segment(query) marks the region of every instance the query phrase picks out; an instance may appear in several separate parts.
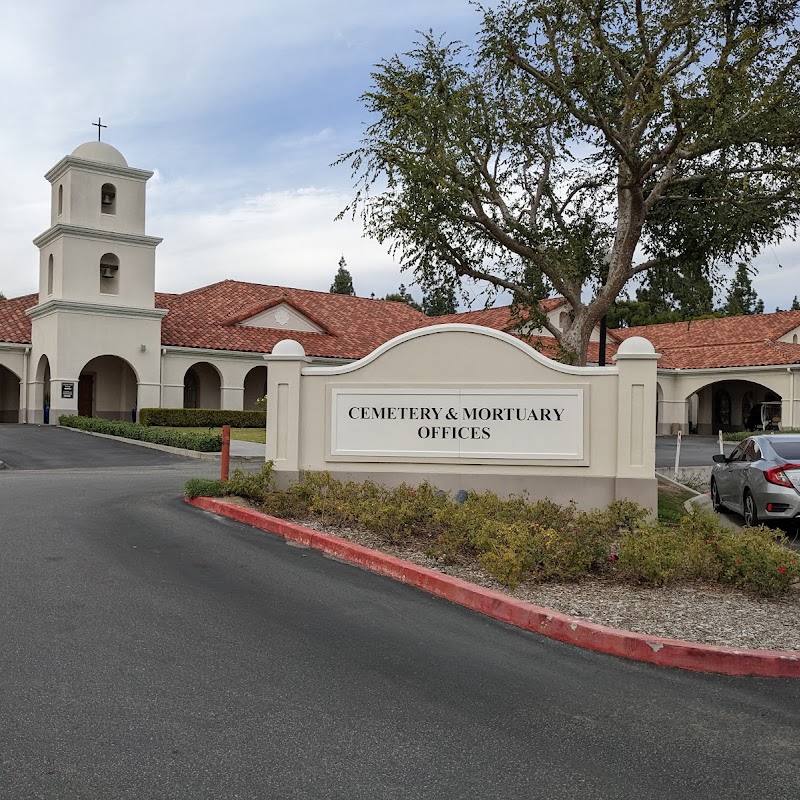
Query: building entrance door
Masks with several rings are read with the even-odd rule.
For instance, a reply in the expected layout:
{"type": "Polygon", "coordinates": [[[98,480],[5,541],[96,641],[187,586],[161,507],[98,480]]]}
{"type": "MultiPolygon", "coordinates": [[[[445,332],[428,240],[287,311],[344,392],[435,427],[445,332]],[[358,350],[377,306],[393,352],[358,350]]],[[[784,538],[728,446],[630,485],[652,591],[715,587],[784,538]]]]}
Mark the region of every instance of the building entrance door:
{"type": "Polygon", "coordinates": [[[87,374],[81,374],[79,378],[78,395],[78,415],[91,417],[93,412],[93,392],[94,376],[87,374]]]}

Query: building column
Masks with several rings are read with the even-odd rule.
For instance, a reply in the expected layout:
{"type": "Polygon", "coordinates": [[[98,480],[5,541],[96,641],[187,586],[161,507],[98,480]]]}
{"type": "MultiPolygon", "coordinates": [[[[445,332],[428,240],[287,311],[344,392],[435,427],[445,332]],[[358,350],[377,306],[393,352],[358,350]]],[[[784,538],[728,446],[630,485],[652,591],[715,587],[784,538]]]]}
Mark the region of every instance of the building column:
{"type": "Polygon", "coordinates": [[[235,387],[221,386],[220,391],[220,408],[228,410],[243,410],[244,394],[244,387],[235,387]]]}
{"type": "Polygon", "coordinates": [[[660,358],[649,341],[641,337],[632,337],[621,344],[615,358],[618,369],[618,431],[616,481],[615,495],[617,499],[630,499],[650,510],[653,515],[657,512],[657,485],[655,475],[655,447],[656,425],[654,412],[657,389],[656,373],[657,363],[660,358]]]}
{"type": "Polygon", "coordinates": [[[136,417],[136,421],[138,421],[139,413],[142,408],[156,408],[160,407],[160,402],[161,388],[160,384],[139,382],[137,386],[136,417]]]}
{"type": "Polygon", "coordinates": [[[57,425],[60,415],[78,415],[78,407],[79,377],[75,377],[51,378],[50,383],[50,402],[49,425],[57,425]]]}
{"type": "Polygon", "coordinates": [[[299,451],[301,370],[309,361],[301,344],[293,340],[283,340],[275,345],[271,355],[264,357],[268,363],[267,378],[268,384],[266,425],[267,431],[266,460],[274,462],[273,472],[278,488],[284,488],[287,483],[297,478],[300,470],[299,451]]]}

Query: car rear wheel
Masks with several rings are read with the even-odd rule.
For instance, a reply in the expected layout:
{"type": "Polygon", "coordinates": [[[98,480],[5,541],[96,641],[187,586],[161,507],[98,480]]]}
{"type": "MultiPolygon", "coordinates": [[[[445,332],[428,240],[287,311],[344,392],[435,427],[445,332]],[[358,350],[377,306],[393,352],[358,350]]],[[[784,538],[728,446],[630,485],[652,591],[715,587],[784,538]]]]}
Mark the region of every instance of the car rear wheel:
{"type": "Polygon", "coordinates": [[[743,513],[745,525],[751,527],[758,526],[759,522],[758,518],[758,514],[755,501],[752,494],[749,492],[745,492],[743,499],[743,513]]]}
{"type": "Polygon", "coordinates": [[[713,510],[716,512],[721,512],[725,508],[721,502],[718,487],[716,482],[713,478],[711,481],[710,488],[711,497],[713,510]]]}

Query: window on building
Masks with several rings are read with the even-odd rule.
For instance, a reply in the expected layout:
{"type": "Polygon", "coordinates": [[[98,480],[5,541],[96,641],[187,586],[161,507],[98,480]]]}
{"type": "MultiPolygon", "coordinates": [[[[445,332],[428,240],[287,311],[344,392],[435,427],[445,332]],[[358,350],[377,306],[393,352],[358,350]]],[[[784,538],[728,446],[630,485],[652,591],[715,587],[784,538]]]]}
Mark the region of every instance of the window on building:
{"type": "Polygon", "coordinates": [[[198,389],[199,383],[198,376],[194,369],[191,368],[187,370],[184,381],[184,408],[198,408],[198,389]]]}
{"type": "Polygon", "coordinates": [[[63,211],[63,185],[59,185],[58,189],[57,206],[57,212],[58,216],[61,216],[63,211]]]}
{"type": "Polygon", "coordinates": [[[99,269],[100,281],[100,293],[107,294],[119,294],[119,281],[120,265],[119,258],[112,253],[106,253],[101,257],[99,269]]]}
{"type": "Polygon", "coordinates": [[[50,254],[48,260],[47,287],[47,294],[51,296],[53,292],[54,278],[54,258],[52,254],[50,254]]]}
{"type": "Polygon", "coordinates": [[[114,185],[109,183],[107,183],[102,186],[101,193],[101,212],[105,214],[116,214],[116,189],[114,185]]]}

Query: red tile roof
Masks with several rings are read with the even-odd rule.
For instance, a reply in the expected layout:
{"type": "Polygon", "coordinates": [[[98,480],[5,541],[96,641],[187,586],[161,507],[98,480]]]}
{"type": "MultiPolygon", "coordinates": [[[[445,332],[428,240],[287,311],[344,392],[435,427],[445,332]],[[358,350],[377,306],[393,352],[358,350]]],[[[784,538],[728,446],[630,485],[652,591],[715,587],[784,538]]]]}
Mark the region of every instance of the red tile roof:
{"type": "MultiPolygon", "coordinates": [[[[227,280],[181,294],[156,293],[156,307],[169,310],[162,323],[162,344],[219,350],[270,352],[279,340],[290,337],[300,341],[309,356],[351,359],[363,357],[387,340],[402,333],[428,325],[455,322],[478,324],[504,331],[514,326],[509,305],[434,318],[430,318],[403,303],[227,280]],[[326,331],[321,334],[243,326],[238,323],[284,301],[326,331]]],[[[609,331],[607,360],[616,352],[615,338],[620,341],[635,335],[647,337],[663,356],[659,367],[689,369],[795,364],[800,363],[800,345],[777,342],[779,338],[800,325],[800,311],[788,311],[771,314],[723,318],[631,328],[609,331]]],[[[33,294],[0,302],[0,342],[31,343],[31,321],[24,311],[38,303],[38,295],[33,294]]],[[[558,355],[555,340],[550,337],[526,337],[519,337],[550,357],[558,355]]],[[[542,301],[545,313],[565,303],[562,297],[542,301]]],[[[598,344],[591,342],[587,361],[598,362],[598,344]]]]}
{"type": "Polygon", "coordinates": [[[38,294],[31,294],[4,301],[0,300],[0,341],[14,343],[31,343],[31,320],[23,312],[38,303],[38,294]]]}
{"type": "Polygon", "coordinates": [[[783,311],[770,314],[729,317],[619,329],[612,332],[619,341],[638,335],[649,339],[662,357],[658,367],[667,368],[694,369],[800,364],[800,346],[776,341],[782,336],[800,325],[800,311],[783,311]]]}
{"type": "MultiPolygon", "coordinates": [[[[506,305],[442,316],[434,318],[434,324],[459,323],[481,325],[504,331],[516,325],[517,321],[512,318],[510,305],[506,305]]],[[[543,299],[539,304],[541,311],[545,314],[566,303],[563,297],[543,299]]],[[[523,315],[523,320],[528,315],[523,315]]]]}
{"type": "Polygon", "coordinates": [[[181,295],[159,296],[156,304],[169,310],[162,323],[162,343],[166,345],[253,352],[269,352],[281,339],[292,338],[301,343],[309,356],[351,359],[363,357],[387,340],[407,331],[430,324],[428,317],[404,303],[227,280],[181,295]],[[326,330],[322,334],[244,326],[237,324],[281,302],[285,302],[326,330]]]}

